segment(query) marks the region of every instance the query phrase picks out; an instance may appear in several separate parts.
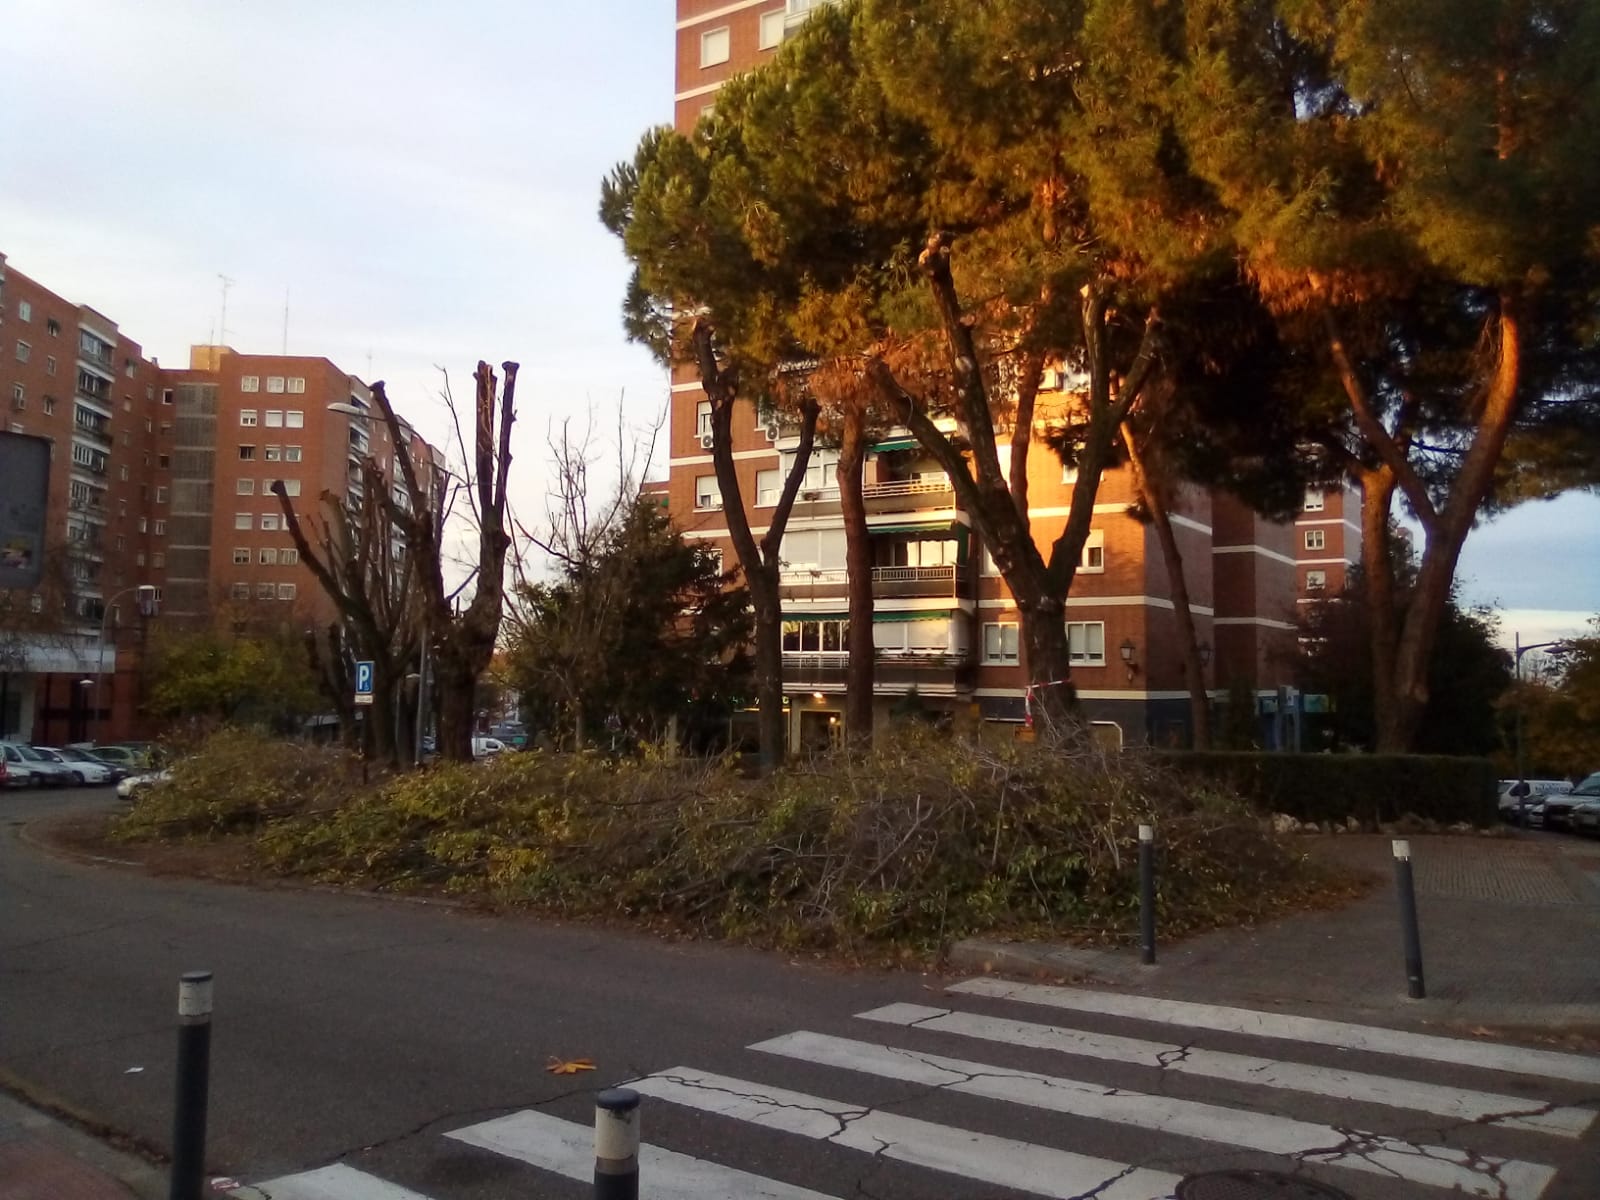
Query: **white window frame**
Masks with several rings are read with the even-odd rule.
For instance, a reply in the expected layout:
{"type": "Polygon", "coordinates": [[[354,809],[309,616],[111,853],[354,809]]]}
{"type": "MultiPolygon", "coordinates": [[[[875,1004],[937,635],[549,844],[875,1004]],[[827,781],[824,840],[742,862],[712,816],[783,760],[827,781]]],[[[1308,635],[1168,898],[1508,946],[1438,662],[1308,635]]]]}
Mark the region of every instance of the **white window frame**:
{"type": "Polygon", "coordinates": [[[284,417],[283,410],[263,410],[263,426],[269,428],[279,428],[283,427],[284,417]]]}
{"type": "Polygon", "coordinates": [[[1067,622],[1067,635],[1069,651],[1069,666],[1073,668],[1082,667],[1102,667],[1106,665],[1105,646],[1105,623],[1098,621],[1067,622]],[[1074,631],[1079,631],[1081,650],[1073,650],[1074,631]],[[1097,640],[1099,645],[1098,656],[1093,651],[1093,646],[1097,640]]]}
{"type": "Polygon", "coordinates": [[[264,513],[261,517],[261,523],[260,528],[264,531],[277,531],[280,527],[280,515],[275,513],[264,513]]]}
{"type": "Polygon", "coordinates": [[[236,480],[236,494],[243,496],[250,496],[255,494],[255,482],[253,478],[242,477],[236,480]]]}
{"type": "Polygon", "coordinates": [[[982,662],[987,665],[1018,665],[1020,661],[1020,626],[1017,621],[985,622],[982,628],[982,662]],[[991,631],[994,631],[994,637],[998,644],[998,650],[991,650],[991,631]],[[1008,654],[1006,645],[1009,639],[1011,646],[1008,654]]]}
{"type": "Polygon", "coordinates": [[[254,527],[254,513],[235,513],[235,524],[234,528],[237,530],[252,530],[254,527]]]}
{"type": "Polygon", "coordinates": [[[251,550],[247,547],[233,547],[232,556],[233,565],[249,565],[251,561],[251,550]]]}
{"type": "Polygon", "coordinates": [[[263,461],[276,462],[281,460],[282,452],[282,447],[277,445],[264,445],[263,461]]]}
{"type": "Polygon", "coordinates": [[[255,595],[257,600],[271,600],[275,598],[276,588],[274,584],[270,582],[258,582],[255,589],[255,595]]]}
{"type": "Polygon", "coordinates": [[[254,461],[256,457],[255,452],[257,447],[253,444],[241,444],[238,448],[238,459],[241,461],[254,461]]]}
{"type": "Polygon", "coordinates": [[[774,507],[780,499],[784,480],[784,473],[776,467],[758,471],[756,477],[756,507],[774,507]]]}
{"type": "Polygon", "coordinates": [[[45,365],[46,375],[53,377],[57,374],[57,362],[55,356],[46,356],[45,365]]]}
{"type": "Polygon", "coordinates": [[[231,598],[234,600],[242,600],[249,601],[251,594],[250,583],[236,580],[231,586],[231,598]]]}
{"type": "Polygon", "coordinates": [[[164,536],[166,532],[166,521],[163,519],[156,519],[153,524],[153,534],[157,536],[164,536]]]}
{"type": "MultiPolygon", "coordinates": [[[[297,479],[284,479],[285,492],[290,497],[297,497],[301,495],[301,481],[297,479]]],[[[275,481],[263,480],[263,488],[266,493],[271,494],[272,490],[271,486],[275,481]]]]}
{"type": "Polygon", "coordinates": [[[271,547],[265,547],[260,549],[258,558],[260,565],[277,565],[278,559],[278,549],[271,547]]]}
{"type": "Polygon", "coordinates": [[[168,502],[169,498],[169,490],[167,486],[157,486],[155,490],[155,502],[159,504],[164,504],[168,502]]]}
{"type": "Polygon", "coordinates": [[[286,445],[284,448],[284,456],[283,461],[288,462],[301,462],[303,454],[302,446],[297,445],[286,445]]]}
{"type": "Polygon", "coordinates": [[[724,506],[715,475],[695,477],[695,511],[720,511],[724,506]]]}
{"type": "Polygon", "coordinates": [[[31,347],[29,343],[19,339],[16,343],[16,361],[20,363],[24,363],[28,362],[31,354],[31,347]]]}
{"type": "Polygon", "coordinates": [[[276,586],[277,593],[276,598],[281,601],[293,601],[296,597],[297,589],[297,585],[293,583],[278,583],[276,586]]]}
{"type": "Polygon", "coordinates": [[[1326,576],[1326,571],[1322,569],[1309,569],[1306,573],[1306,591],[1321,591],[1326,590],[1327,581],[1326,576]]]}
{"type": "Polygon", "coordinates": [[[286,380],[287,394],[303,394],[305,391],[305,381],[304,377],[288,377],[286,380]]]}
{"type": "Polygon", "coordinates": [[[700,40],[700,68],[706,69],[727,63],[731,56],[731,34],[729,26],[723,26],[702,32],[700,40]]]}
{"type": "Polygon", "coordinates": [[[1303,511],[1310,512],[1320,512],[1325,510],[1325,494],[1321,489],[1311,488],[1305,492],[1303,503],[1303,511]]]}
{"type": "Polygon", "coordinates": [[[291,429],[298,429],[304,427],[304,410],[286,410],[285,415],[285,427],[291,429]]]}
{"type": "Polygon", "coordinates": [[[241,409],[239,413],[239,425],[242,427],[256,427],[258,423],[258,411],[254,409],[241,409]]]}
{"type": "Polygon", "coordinates": [[[260,383],[259,376],[253,375],[241,376],[240,386],[243,393],[255,393],[259,392],[260,383]]]}
{"type": "Polygon", "coordinates": [[[1091,530],[1084,544],[1077,573],[1082,574],[1104,574],[1105,568],[1104,530],[1091,530]]]}
{"type": "Polygon", "coordinates": [[[294,565],[299,563],[298,550],[296,547],[283,548],[279,552],[279,565],[294,565]]]}
{"type": "Polygon", "coordinates": [[[285,379],[281,376],[268,376],[266,379],[266,391],[270,394],[281,394],[285,392],[285,379]]]}
{"type": "Polygon", "coordinates": [[[697,403],[696,410],[696,437],[703,437],[712,433],[712,424],[713,412],[711,402],[707,400],[702,400],[697,403]]]}
{"type": "Polygon", "coordinates": [[[788,14],[782,8],[761,15],[759,29],[759,48],[763,50],[775,49],[783,42],[788,14]]]}
{"type": "Polygon", "coordinates": [[[19,320],[30,323],[32,310],[31,303],[26,300],[19,300],[17,307],[17,313],[19,320]]]}
{"type": "Polygon", "coordinates": [[[1323,551],[1326,547],[1326,538],[1325,531],[1321,529],[1307,529],[1304,534],[1304,548],[1311,551],[1323,551]]]}

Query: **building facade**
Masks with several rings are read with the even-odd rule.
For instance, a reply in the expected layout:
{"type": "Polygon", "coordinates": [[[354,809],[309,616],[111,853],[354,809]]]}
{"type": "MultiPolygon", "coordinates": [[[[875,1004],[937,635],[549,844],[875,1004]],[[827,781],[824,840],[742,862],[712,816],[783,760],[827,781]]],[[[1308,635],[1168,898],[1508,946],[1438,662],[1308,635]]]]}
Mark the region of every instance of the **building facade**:
{"type": "Polygon", "coordinates": [[[1354,483],[1307,489],[1301,511],[1295,519],[1295,554],[1297,565],[1299,598],[1302,603],[1339,595],[1344,591],[1352,570],[1360,562],[1363,539],[1361,523],[1361,493],[1354,483]]]}
{"type": "MultiPolygon", "coordinates": [[[[51,458],[44,580],[37,592],[0,597],[0,736],[48,744],[118,740],[146,734],[144,651],[153,623],[205,623],[226,611],[231,619],[320,626],[335,619],[335,609],[291,541],[272,483],[281,478],[298,517],[320,521],[338,508],[359,505],[364,485],[360,462],[370,456],[386,486],[393,486],[395,448],[363,381],[323,357],[244,355],[227,346],[195,345],[185,369],[164,368],[101,313],[63,298],[13,268],[0,256],[0,394],[7,400],[7,431],[48,440],[51,458]]],[[[418,464],[434,462],[435,452],[402,421],[402,434],[418,464]]]]}

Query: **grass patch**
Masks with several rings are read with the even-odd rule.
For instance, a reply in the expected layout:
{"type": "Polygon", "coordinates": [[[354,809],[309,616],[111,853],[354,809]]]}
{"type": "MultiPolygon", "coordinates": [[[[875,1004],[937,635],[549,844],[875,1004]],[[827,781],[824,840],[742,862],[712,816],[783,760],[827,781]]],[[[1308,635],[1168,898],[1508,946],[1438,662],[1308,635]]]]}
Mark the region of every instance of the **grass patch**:
{"type": "Polygon", "coordinates": [[[180,769],[174,782],[139,801],[119,829],[123,837],[209,836],[248,829],[261,864],[278,873],[385,890],[443,892],[570,917],[615,918],[761,945],[840,951],[859,956],[933,953],[953,939],[977,933],[1064,937],[1105,942],[1128,941],[1137,926],[1137,825],[1156,823],[1161,847],[1161,925],[1165,936],[1248,922],[1350,893],[1348,882],[1312,865],[1237,798],[1215,786],[1190,782],[1147,757],[1107,755],[1092,747],[966,741],[910,728],[897,732],[867,757],[828,757],[760,781],[743,778],[731,763],[522,753],[479,765],[441,765],[362,789],[336,753],[219,734],[180,769]],[[241,755],[254,764],[247,779],[237,776],[241,755]]]}

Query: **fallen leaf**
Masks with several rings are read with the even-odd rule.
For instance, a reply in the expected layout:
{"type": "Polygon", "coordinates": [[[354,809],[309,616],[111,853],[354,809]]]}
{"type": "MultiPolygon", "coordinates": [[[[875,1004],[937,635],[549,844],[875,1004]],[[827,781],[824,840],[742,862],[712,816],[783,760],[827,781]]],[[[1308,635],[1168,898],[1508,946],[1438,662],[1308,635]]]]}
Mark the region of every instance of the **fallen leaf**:
{"type": "Polygon", "coordinates": [[[565,1075],[573,1075],[586,1071],[593,1071],[597,1068],[592,1060],[585,1058],[580,1058],[572,1060],[563,1060],[552,1056],[548,1062],[546,1069],[550,1074],[565,1075]]]}

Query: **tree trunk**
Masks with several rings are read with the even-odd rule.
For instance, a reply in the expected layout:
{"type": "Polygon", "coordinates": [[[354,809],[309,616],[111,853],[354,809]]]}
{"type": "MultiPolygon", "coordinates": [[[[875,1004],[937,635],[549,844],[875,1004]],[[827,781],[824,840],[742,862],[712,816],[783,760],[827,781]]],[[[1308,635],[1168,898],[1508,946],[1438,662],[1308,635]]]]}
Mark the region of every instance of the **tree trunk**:
{"type": "Polygon", "coordinates": [[[860,401],[845,404],[839,460],[837,470],[847,554],[849,634],[846,693],[845,734],[851,743],[863,747],[871,745],[874,716],[875,657],[873,579],[873,553],[863,494],[865,447],[865,411],[860,401]]]}
{"type": "Polygon", "coordinates": [[[1192,748],[1199,750],[1209,749],[1211,742],[1210,704],[1191,603],[1187,587],[1183,561],[1173,529],[1164,491],[1152,479],[1147,469],[1147,456],[1141,451],[1131,422],[1124,422],[1122,428],[1123,441],[1128,453],[1134,482],[1141,500],[1154,525],[1168,575],[1183,656],[1185,680],[1190,699],[1192,748]]]}
{"type": "Polygon", "coordinates": [[[1062,603],[1053,597],[1037,595],[1028,599],[1017,596],[1020,636],[1028,681],[1026,706],[1033,727],[1049,731],[1062,731],[1078,718],[1078,701],[1075,687],[1070,678],[1070,655],[1062,603]]]}
{"type": "Polygon", "coordinates": [[[1389,518],[1397,480],[1388,468],[1377,468],[1361,474],[1363,544],[1362,549],[1363,581],[1369,613],[1375,750],[1391,753],[1403,740],[1395,687],[1396,614],[1395,607],[1395,568],[1389,518]]]}
{"type": "Polygon", "coordinates": [[[758,726],[761,766],[764,773],[776,769],[785,759],[787,747],[783,698],[783,665],[782,661],[781,604],[777,574],[778,563],[774,562],[770,567],[764,564],[758,572],[746,574],[754,615],[754,667],[758,709],[758,726]]]}
{"type": "Polygon", "coordinates": [[[434,676],[438,701],[437,724],[437,753],[443,761],[469,762],[473,760],[472,745],[475,708],[477,674],[470,665],[459,661],[455,656],[440,653],[434,676]]]}

